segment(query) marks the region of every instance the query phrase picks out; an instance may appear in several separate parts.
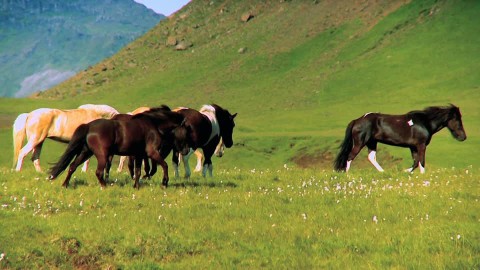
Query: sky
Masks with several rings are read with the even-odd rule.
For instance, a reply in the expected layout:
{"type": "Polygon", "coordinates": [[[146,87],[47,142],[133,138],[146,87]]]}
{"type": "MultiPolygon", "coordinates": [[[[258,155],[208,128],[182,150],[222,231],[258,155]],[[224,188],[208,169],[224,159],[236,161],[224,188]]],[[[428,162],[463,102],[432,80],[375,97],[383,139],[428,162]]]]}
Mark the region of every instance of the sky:
{"type": "Polygon", "coordinates": [[[191,0],[133,0],[136,2],[140,3],[153,10],[157,13],[162,14],[166,16],[168,16],[174,13],[181,8],[191,0]]]}

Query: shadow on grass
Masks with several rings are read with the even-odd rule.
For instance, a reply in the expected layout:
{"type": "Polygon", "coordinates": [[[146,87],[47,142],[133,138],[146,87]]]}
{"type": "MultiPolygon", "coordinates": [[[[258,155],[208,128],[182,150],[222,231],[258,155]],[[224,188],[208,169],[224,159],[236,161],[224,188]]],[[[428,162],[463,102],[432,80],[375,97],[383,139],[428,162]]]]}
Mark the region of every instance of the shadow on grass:
{"type": "Polygon", "coordinates": [[[232,188],[236,188],[237,184],[233,182],[227,181],[229,182],[219,181],[207,181],[203,180],[203,179],[198,181],[190,180],[175,180],[174,178],[173,183],[171,179],[169,182],[169,187],[177,188],[194,187],[202,187],[219,188],[223,188],[227,187],[232,188]]]}

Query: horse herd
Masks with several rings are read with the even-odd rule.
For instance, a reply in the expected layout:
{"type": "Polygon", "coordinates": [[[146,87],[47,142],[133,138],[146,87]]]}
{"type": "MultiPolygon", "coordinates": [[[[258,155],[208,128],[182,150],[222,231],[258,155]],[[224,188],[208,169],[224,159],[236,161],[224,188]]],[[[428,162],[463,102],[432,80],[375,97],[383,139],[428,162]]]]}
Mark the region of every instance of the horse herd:
{"type": "MultiPolygon", "coordinates": [[[[114,155],[121,155],[119,170],[123,167],[125,156],[129,157],[128,167],[131,176],[135,181],[134,187],[139,188],[142,161],[145,165],[145,177],[152,177],[159,164],[163,170],[162,186],[167,187],[169,179],[168,168],[165,158],[173,151],[172,160],[175,176],[179,176],[178,165],[181,156],[184,164],[186,179],[191,174],[188,162],[190,155],[195,152],[197,156],[196,172],[202,169],[202,155],[197,149],[202,149],[204,158],[202,174],[212,176],[213,168],[211,158],[215,152],[221,157],[224,147],[230,148],[233,144],[232,136],[235,125],[234,119],[237,115],[215,104],[205,105],[199,110],[181,107],[171,110],[166,104],[156,108],[142,107],[130,113],[122,114],[110,106],[87,104],[71,110],[43,108],[19,115],[13,124],[14,158],[17,172],[21,170],[24,157],[32,152],[32,161],[37,171],[42,171],[40,164],[40,154],[44,140],[48,138],[68,144],[66,150],[49,171],[52,181],[69,167],[63,186],[67,187],[72,175],[80,164],[85,163],[83,170],[86,170],[89,158],[94,155],[97,160],[96,176],[101,186],[105,188],[114,155]],[[26,136],[27,144],[21,147],[26,136]]],[[[369,149],[368,159],[378,171],[384,171],[376,160],[376,150],[378,142],[410,149],[413,161],[413,166],[405,171],[411,172],[419,166],[421,174],[425,172],[425,151],[433,135],[446,126],[456,140],[462,141],[466,139],[460,109],[451,103],[449,106],[436,106],[414,111],[401,115],[392,115],[376,113],[368,113],[350,122],[347,127],[344,139],[334,163],[335,170],[348,172],[354,159],[365,145],[369,149]]]]}

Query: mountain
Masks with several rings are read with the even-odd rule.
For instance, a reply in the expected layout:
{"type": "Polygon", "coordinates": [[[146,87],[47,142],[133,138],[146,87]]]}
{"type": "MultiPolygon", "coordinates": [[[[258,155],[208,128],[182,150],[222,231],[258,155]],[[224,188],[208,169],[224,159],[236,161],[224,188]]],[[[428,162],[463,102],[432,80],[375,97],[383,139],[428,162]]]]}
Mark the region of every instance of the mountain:
{"type": "MultiPolygon", "coordinates": [[[[427,166],[465,167],[480,162],[471,150],[480,148],[480,90],[479,32],[480,18],[480,2],[465,0],[396,0],[390,1],[360,0],[282,1],[236,0],[212,1],[193,0],[185,7],[160,23],[147,33],[126,46],[113,56],[77,74],[65,82],[39,94],[33,99],[20,99],[15,102],[24,106],[23,110],[8,107],[9,100],[0,101],[4,113],[14,116],[18,113],[43,106],[58,106],[72,108],[85,103],[106,103],[125,113],[141,106],[157,106],[162,104],[200,108],[203,104],[216,103],[237,114],[234,137],[235,145],[225,153],[220,166],[244,168],[282,168],[286,163],[332,170],[332,160],[351,120],[370,112],[401,114],[429,106],[454,104],[460,107],[468,139],[461,143],[452,139],[447,128],[435,136],[427,151],[427,166]]],[[[385,168],[397,166],[404,169],[412,165],[409,149],[379,145],[378,162],[385,168]]],[[[364,149],[354,166],[371,168],[364,149]]]]}
{"type": "Polygon", "coordinates": [[[66,1],[44,0],[1,0],[0,5],[0,75],[0,96],[27,96],[34,92],[45,90],[59,83],[72,76],[77,72],[112,55],[128,43],[134,40],[157,24],[164,16],[157,14],[132,0],[78,0],[66,1]]]}

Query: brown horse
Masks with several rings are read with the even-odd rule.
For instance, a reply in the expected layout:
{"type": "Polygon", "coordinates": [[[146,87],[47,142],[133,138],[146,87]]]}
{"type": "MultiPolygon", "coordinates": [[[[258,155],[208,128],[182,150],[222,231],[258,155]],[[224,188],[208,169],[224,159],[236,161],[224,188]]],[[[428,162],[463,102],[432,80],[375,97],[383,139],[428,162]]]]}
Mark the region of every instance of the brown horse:
{"type": "Polygon", "coordinates": [[[183,115],[171,111],[166,105],[134,116],[127,120],[116,120],[98,119],[86,124],[80,125],[76,130],[66,150],[59,160],[50,170],[50,179],[54,179],[70,165],[66,178],[63,184],[64,188],[68,186],[70,178],[78,166],[94,154],[98,162],[96,173],[98,180],[102,187],[106,186],[104,175],[108,178],[111,162],[114,155],[134,156],[135,160],[135,188],[139,188],[140,169],[142,160],[148,157],[162,166],[164,174],[162,184],[166,187],[168,183],[168,166],[164,159],[174,147],[176,151],[184,153],[189,151],[189,136],[187,128],[183,125],[184,121],[183,115]]]}
{"type": "Polygon", "coordinates": [[[13,127],[13,133],[14,155],[13,166],[16,167],[16,171],[20,171],[22,167],[23,161],[26,155],[33,151],[32,160],[37,171],[41,172],[40,159],[40,155],[43,144],[46,138],[65,143],[69,142],[76,128],[80,125],[101,118],[111,118],[119,112],[108,105],[97,105],[87,104],[81,106],[77,109],[69,110],[63,110],[47,108],[43,108],[37,109],[29,113],[20,114],[15,121],[13,127]],[[22,148],[23,141],[26,136],[28,143],[22,148]]]}
{"type": "MultiPolygon", "coordinates": [[[[152,159],[152,167],[149,163],[147,158],[144,162],[145,169],[145,174],[144,178],[150,178],[155,174],[157,170],[156,165],[152,159]]],[[[193,153],[197,157],[197,162],[195,167],[194,172],[198,172],[202,171],[202,162],[204,157],[201,151],[197,149],[193,153]]],[[[214,154],[218,157],[222,157],[224,153],[225,147],[221,138],[220,141],[215,150],[214,154]]],[[[128,115],[135,115],[150,110],[150,107],[139,107],[133,111],[126,114],[128,115]]],[[[120,158],[119,165],[116,172],[121,172],[123,169],[125,161],[127,157],[122,155],[120,158]]],[[[130,159],[128,166],[130,174],[133,178],[133,159],[130,159]]],[[[125,114],[120,114],[112,119],[119,118],[128,118],[125,114]]],[[[172,110],[172,111],[177,112],[183,109],[187,109],[184,107],[180,107],[172,110]]],[[[192,153],[189,153],[188,155],[189,157],[192,153]]],[[[181,156],[178,160],[182,160],[181,156]]],[[[185,165],[188,166],[188,164],[185,165]]]]}

